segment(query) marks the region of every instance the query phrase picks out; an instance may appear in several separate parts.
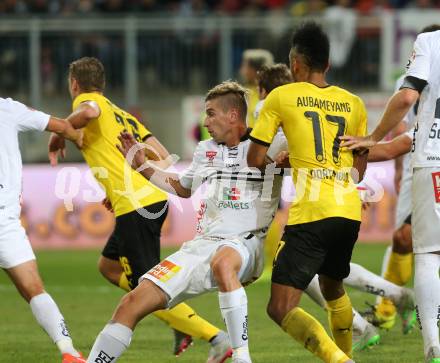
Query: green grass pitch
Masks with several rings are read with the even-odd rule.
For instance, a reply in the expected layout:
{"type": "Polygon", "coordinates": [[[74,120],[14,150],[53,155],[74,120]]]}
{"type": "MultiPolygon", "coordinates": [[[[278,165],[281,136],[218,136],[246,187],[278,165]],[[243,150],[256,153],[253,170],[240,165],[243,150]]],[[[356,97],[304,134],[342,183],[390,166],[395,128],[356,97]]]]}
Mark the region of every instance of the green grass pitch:
{"type": "MultiPolygon", "coordinates": [[[[46,284],[47,291],[52,295],[59,305],[67,321],[77,348],[88,354],[96,336],[110,318],[112,313],[122,294],[119,289],[108,284],[98,273],[96,265],[99,251],[42,251],[37,254],[41,273],[46,284]]],[[[0,363],[54,363],[62,361],[55,347],[33,319],[29,307],[19,296],[5,275],[0,276],[0,310],[1,314],[0,333],[0,363]]],[[[254,363],[267,363],[296,362],[300,363],[317,362],[318,360],[283,332],[266,317],[265,308],[268,298],[269,282],[257,282],[247,288],[249,304],[250,336],[250,346],[254,363]]],[[[172,343],[171,330],[155,318],[150,317],[142,321],[135,333],[132,345],[119,361],[123,363],[205,363],[209,347],[207,342],[196,340],[194,346],[177,359],[171,355],[172,343]]],[[[383,332],[381,345],[367,351],[355,354],[356,363],[390,362],[409,363],[423,362],[422,340],[418,328],[405,337],[401,334],[400,320],[390,332],[383,332]]],[[[378,273],[385,245],[375,245],[357,244],[353,260],[378,273]]],[[[224,328],[219,312],[216,294],[209,294],[193,300],[189,303],[201,315],[220,327],[224,328]]],[[[327,315],[305,296],[302,302],[302,307],[319,319],[327,327],[327,315]]],[[[354,306],[363,311],[365,301],[374,301],[374,297],[355,291],[350,292],[354,306]]],[[[172,252],[167,249],[164,254],[172,252]]]]}

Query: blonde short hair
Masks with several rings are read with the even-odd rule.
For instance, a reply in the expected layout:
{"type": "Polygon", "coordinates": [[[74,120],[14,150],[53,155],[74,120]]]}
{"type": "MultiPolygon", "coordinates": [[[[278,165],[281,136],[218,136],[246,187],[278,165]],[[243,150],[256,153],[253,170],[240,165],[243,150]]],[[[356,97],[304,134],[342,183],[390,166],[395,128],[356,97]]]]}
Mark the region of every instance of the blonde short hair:
{"type": "Polygon", "coordinates": [[[230,80],[221,83],[217,85],[207,92],[205,99],[205,102],[209,101],[214,99],[221,98],[223,107],[223,109],[225,112],[232,108],[235,108],[239,111],[240,117],[243,121],[246,121],[247,110],[247,106],[248,90],[242,86],[237,82],[230,80]]]}
{"type": "Polygon", "coordinates": [[[249,65],[255,69],[256,71],[260,70],[263,66],[270,66],[274,64],[274,58],[271,52],[267,50],[263,49],[248,49],[243,52],[243,60],[247,61],[249,65]]]}

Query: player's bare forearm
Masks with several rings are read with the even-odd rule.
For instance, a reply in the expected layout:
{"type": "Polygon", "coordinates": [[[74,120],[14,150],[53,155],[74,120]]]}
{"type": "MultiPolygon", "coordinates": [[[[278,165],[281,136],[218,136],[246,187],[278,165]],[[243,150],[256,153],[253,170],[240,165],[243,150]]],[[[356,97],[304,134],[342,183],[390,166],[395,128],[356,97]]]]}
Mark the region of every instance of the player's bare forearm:
{"type": "Polygon", "coordinates": [[[179,180],[178,174],[165,171],[155,165],[150,161],[146,161],[146,153],[144,149],[146,145],[139,143],[135,140],[134,136],[126,132],[122,132],[118,138],[122,145],[115,145],[131,167],[136,170],[154,185],[169,193],[177,195],[184,198],[189,198],[191,195],[191,189],[184,188],[181,184],[179,180]]]}
{"type": "Polygon", "coordinates": [[[411,151],[412,141],[405,133],[388,142],[377,143],[374,147],[370,148],[370,152],[368,157],[368,161],[372,162],[376,162],[390,160],[394,159],[403,155],[411,151]]]}
{"type": "Polygon", "coordinates": [[[247,158],[247,163],[249,167],[254,167],[264,171],[265,168],[267,164],[266,159],[268,147],[263,145],[258,144],[252,141],[248,151],[247,158]]]}
{"type": "Polygon", "coordinates": [[[82,135],[80,131],[75,130],[70,123],[65,120],[54,117],[50,117],[46,130],[54,133],[62,137],[75,143],[80,147],[82,135]]]}
{"type": "Polygon", "coordinates": [[[152,164],[161,169],[165,169],[172,165],[173,160],[172,160],[171,156],[166,148],[160,143],[158,139],[151,135],[145,142],[146,145],[145,154],[149,161],[150,160],[152,164]]]}
{"type": "MultiPolygon", "coordinates": [[[[150,166],[141,171],[140,173],[153,184],[163,190],[167,192],[178,196],[184,198],[190,198],[192,193],[190,189],[184,188],[181,184],[179,180],[178,174],[165,171],[162,170],[153,166],[150,166]]],[[[146,163],[151,165],[151,162],[147,162],[146,163]]]]}
{"type": "Polygon", "coordinates": [[[85,102],[80,104],[67,118],[67,120],[75,129],[79,129],[84,127],[93,119],[97,118],[100,114],[100,110],[98,106],[94,103],[85,102]]]}
{"type": "Polygon", "coordinates": [[[420,94],[416,90],[405,88],[398,91],[389,101],[383,116],[381,120],[376,128],[371,135],[372,139],[376,141],[382,140],[388,132],[389,132],[401,122],[404,118],[407,113],[412,105],[416,102],[420,94]]]}

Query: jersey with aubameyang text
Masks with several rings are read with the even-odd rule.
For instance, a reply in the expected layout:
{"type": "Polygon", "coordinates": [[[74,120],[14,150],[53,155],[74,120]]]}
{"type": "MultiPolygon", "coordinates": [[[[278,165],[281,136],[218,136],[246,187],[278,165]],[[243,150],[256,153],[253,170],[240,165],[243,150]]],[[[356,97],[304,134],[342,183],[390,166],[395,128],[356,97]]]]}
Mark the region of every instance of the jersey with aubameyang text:
{"type": "MultiPolygon", "coordinates": [[[[217,143],[212,139],[200,142],[195,151],[191,165],[179,175],[179,179],[183,187],[194,191],[204,184],[199,210],[197,214],[197,222],[196,231],[198,236],[217,238],[234,238],[249,232],[260,238],[264,237],[277,209],[280,200],[282,180],[282,170],[273,168],[273,172],[267,171],[264,177],[258,170],[247,168],[247,157],[250,141],[246,135],[237,146],[231,147],[217,143]]],[[[277,137],[274,141],[273,146],[270,150],[270,155],[273,159],[279,151],[283,151],[282,137],[277,137]]]]}
{"type": "Polygon", "coordinates": [[[440,60],[440,31],[423,33],[418,36],[414,44],[414,49],[409,64],[406,76],[414,77],[427,82],[427,84],[421,93],[417,115],[413,144],[412,167],[435,167],[440,166],[440,60]]]}
{"type": "Polygon", "coordinates": [[[92,101],[96,102],[100,109],[99,117],[90,121],[84,129],[83,147],[81,151],[87,163],[98,182],[104,187],[106,195],[111,202],[116,216],[126,214],[135,210],[167,199],[167,194],[155,186],[137,172],[132,170],[116,147],[119,142],[118,137],[121,131],[131,132],[138,142],[145,141],[151,134],[134,116],[121,109],[99,93],[84,93],[76,97],[73,103],[74,110],[83,102],[92,101]]]}
{"type": "Polygon", "coordinates": [[[19,102],[15,101],[10,98],[0,98],[0,218],[4,215],[19,217],[20,211],[20,199],[22,188],[22,161],[19,146],[18,133],[32,130],[37,131],[44,131],[49,123],[50,116],[42,112],[31,109],[19,102]]]}
{"type": "Polygon", "coordinates": [[[345,135],[365,136],[367,128],[367,115],[365,107],[360,98],[339,87],[331,86],[321,88],[311,83],[301,82],[281,86],[275,89],[269,94],[259,115],[258,123],[251,133],[250,138],[255,142],[267,146],[271,144],[280,126],[287,138],[289,157],[296,194],[289,211],[289,225],[311,222],[331,217],[342,217],[354,220],[361,220],[361,202],[351,174],[353,165],[353,152],[341,147],[340,136],[345,135]]]}

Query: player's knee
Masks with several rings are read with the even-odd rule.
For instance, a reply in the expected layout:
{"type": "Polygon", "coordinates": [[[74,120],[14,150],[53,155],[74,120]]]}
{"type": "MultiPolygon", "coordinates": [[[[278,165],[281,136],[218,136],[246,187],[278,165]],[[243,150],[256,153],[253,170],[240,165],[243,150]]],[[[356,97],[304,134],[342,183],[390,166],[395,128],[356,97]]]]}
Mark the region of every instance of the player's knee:
{"type": "Polygon", "coordinates": [[[405,224],[400,228],[393,233],[393,251],[402,254],[411,253],[412,251],[412,247],[411,228],[410,226],[405,224]]]}
{"type": "Polygon", "coordinates": [[[281,326],[282,322],[287,314],[294,308],[297,306],[290,305],[287,301],[271,299],[268,304],[266,310],[267,313],[270,318],[276,323],[281,326]]]}
{"type": "Polygon", "coordinates": [[[33,298],[38,295],[44,293],[44,287],[42,282],[40,281],[29,281],[17,287],[22,297],[28,302],[33,298]]]}
{"type": "Polygon", "coordinates": [[[345,292],[342,281],[332,279],[322,275],[320,275],[319,278],[319,285],[322,293],[326,301],[336,300],[345,294],[345,292]]]}
{"type": "Polygon", "coordinates": [[[118,271],[113,268],[108,263],[108,262],[101,258],[98,261],[98,269],[102,276],[112,283],[116,285],[118,285],[120,277],[121,271],[118,271]]]}
{"type": "Polygon", "coordinates": [[[211,262],[211,267],[213,274],[214,278],[218,284],[229,280],[236,274],[233,267],[229,261],[225,258],[220,258],[211,262]]]}

